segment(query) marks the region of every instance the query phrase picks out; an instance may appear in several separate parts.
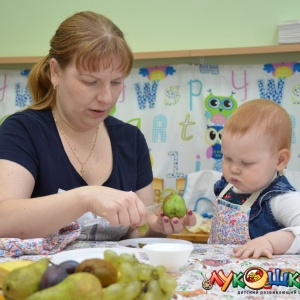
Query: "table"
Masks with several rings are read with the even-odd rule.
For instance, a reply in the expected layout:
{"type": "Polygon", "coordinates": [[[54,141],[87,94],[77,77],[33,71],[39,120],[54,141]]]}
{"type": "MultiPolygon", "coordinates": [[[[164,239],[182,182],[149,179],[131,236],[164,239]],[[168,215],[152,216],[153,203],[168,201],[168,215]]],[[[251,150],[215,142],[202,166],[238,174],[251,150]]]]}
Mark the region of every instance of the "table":
{"type": "MultiPolygon", "coordinates": [[[[286,255],[276,256],[272,259],[263,258],[257,259],[248,259],[242,260],[234,257],[232,252],[233,246],[198,244],[194,244],[194,249],[190,258],[186,266],[181,270],[175,273],[169,273],[177,280],[178,284],[175,296],[177,300],[190,300],[203,299],[207,300],[222,299],[253,299],[257,300],[266,299],[300,299],[300,263],[300,255],[286,255]],[[262,281],[265,275],[272,280],[262,288],[262,281]],[[244,277],[257,279],[253,282],[246,280],[247,285],[244,284],[244,277]],[[208,291],[202,286],[211,287],[208,291]],[[227,281],[225,277],[230,277],[227,281]]],[[[115,242],[84,242],[80,241],[70,243],[63,251],[86,248],[107,248],[116,247],[115,242]]],[[[22,256],[15,259],[27,259],[36,261],[44,256],[22,256]]],[[[6,261],[14,259],[1,257],[0,263],[6,261]]]]}

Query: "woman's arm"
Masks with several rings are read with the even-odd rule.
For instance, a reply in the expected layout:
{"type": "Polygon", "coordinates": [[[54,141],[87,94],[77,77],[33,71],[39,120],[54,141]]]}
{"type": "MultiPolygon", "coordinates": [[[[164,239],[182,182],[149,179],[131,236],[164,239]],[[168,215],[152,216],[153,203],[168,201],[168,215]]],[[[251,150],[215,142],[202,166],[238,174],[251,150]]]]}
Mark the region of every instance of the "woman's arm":
{"type": "Polygon", "coordinates": [[[0,160],[0,237],[16,237],[21,238],[42,237],[46,237],[75,220],[84,210],[86,203],[79,201],[79,197],[75,190],[66,194],[62,193],[40,198],[30,198],[34,185],[34,178],[28,170],[21,166],[13,162],[6,160],[0,160]]]}
{"type": "Polygon", "coordinates": [[[0,237],[13,237],[20,238],[47,237],[78,218],[83,214],[90,211],[100,216],[106,217],[113,226],[121,225],[128,226],[133,224],[142,225],[146,223],[146,213],[145,206],[136,193],[130,192],[125,192],[101,186],[86,186],[48,196],[34,198],[30,198],[35,184],[34,179],[30,172],[18,164],[7,160],[0,160],[0,237]]]}

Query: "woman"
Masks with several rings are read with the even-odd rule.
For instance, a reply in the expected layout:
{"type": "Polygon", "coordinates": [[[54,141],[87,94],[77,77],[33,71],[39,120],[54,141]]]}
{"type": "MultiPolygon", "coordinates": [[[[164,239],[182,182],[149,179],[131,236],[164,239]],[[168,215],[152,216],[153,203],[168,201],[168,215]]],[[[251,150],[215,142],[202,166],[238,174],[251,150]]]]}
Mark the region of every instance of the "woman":
{"type": "Polygon", "coordinates": [[[77,219],[81,220],[103,216],[109,221],[83,229],[80,239],[97,240],[118,240],[122,238],[138,236],[137,227],[147,223],[149,227],[147,235],[164,235],[182,231],[184,225],[195,225],[195,215],[189,210],[184,218],[171,220],[163,215],[147,214],[145,207],[153,204],[152,181],[153,180],[148,148],[144,137],[137,127],[122,122],[109,115],[123,88],[124,80],[130,73],[133,61],[133,55],[125,40],[122,32],[114,23],[102,15],[91,12],[80,12],[68,18],[60,25],[51,41],[49,54],[31,70],[28,81],[34,103],[26,110],[14,114],[6,119],[0,128],[0,237],[13,237],[22,238],[47,237],[77,219]]]}

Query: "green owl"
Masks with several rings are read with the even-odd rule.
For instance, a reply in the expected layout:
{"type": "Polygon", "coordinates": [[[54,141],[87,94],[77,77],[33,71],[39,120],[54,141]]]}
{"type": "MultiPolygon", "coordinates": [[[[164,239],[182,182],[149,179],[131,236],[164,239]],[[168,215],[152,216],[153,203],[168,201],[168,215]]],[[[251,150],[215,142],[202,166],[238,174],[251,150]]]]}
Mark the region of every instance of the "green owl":
{"type": "Polygon", "coordinates": [[[206,111],[205,114],[206,119],[211,121],[214,124],[224,125],[226,120],[227,120],[237,107],[238,105],[236,100],[233,96],[233,92],[230,96],[215,96],[210,90],[210,94],[204,99],[206,111]]]}

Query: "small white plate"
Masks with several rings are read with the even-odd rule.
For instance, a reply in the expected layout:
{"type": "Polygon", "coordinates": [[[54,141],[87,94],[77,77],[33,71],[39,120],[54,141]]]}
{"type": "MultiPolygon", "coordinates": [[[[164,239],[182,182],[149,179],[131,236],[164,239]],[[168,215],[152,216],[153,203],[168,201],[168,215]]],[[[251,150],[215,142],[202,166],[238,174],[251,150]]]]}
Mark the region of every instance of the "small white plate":
{"type": "Polygon", "coordinates": [[[103,259],[104,255],[104,251],[108,250],[112,250],[118,254],[119,256],[121,253],[125,253],[134,254],[139,260],[139,256],[134,249],[126,248],[128,249],[114,248],[86,248],[82,249],[79,249],[64,251],[54,254],[50,260],[53,264],[59,264],[65,261],[70,260],[74,260],[80,263],[81,262],[86,259],[98,258],[103,259]]]}
{"type": "Polygon", "coordinates": [[[132,249],[141,250],[142,252],[142,247],[139,246],[141,245],[146,245],[156,243],[167,243],[184,244],[188,244],[192,245],[192,243],[188,241],[184,240],[168,238],[136,238],[132,239],[128,239],[119,241],[119,242],[115,245],[124,249],[132,249]]]}

